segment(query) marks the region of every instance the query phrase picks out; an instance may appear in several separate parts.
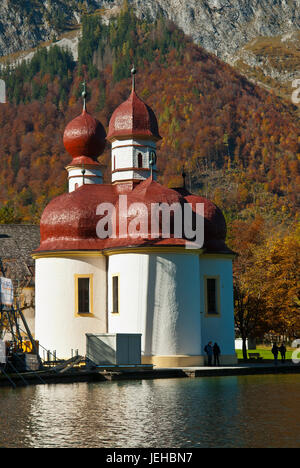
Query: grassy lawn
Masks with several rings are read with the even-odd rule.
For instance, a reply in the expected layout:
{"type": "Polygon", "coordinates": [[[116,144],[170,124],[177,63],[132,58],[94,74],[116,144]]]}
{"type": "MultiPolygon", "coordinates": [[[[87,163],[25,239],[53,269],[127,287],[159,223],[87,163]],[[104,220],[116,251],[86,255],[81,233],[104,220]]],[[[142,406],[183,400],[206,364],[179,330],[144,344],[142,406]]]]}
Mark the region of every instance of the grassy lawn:
{"type": "MultiPolygon", "coordinates": [[[[263,359],[272,359],[273,361],[274,357],[271,351],[271,347],[257,347],[257,349],[253,350],[249,350],[248,353],[259,353],[262,358],[263,356],[263,359]]],[[[291,359],[292,352],[296,349],[293,348],[287,348],[286,355],[286,359],[291,359]]],[[[242,359],[243,358],[242,351],[243,350],[236,350],[237,355],[238,359],[242,359]]],[[[278,359],[281,360],[281,356],[279,352],[278,359]]]]}

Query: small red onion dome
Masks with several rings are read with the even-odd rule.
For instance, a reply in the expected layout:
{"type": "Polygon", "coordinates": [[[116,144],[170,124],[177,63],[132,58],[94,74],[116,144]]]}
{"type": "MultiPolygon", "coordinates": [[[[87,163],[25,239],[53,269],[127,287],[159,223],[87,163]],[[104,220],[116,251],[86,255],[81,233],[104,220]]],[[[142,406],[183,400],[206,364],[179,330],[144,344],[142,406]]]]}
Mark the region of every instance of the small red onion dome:
{"type": "Polygon", "coordinates": [[[158,141],[162,138],[159,134],[158,124],[156,117],[152,109],[138,97],[133,87],[130,97],[124,102],[114,111],[110,120],[107,139],[111,141],[115,139],[130,137],[143,138],[150,138],[158,141]]]}
{"type": "Polygon", "coordinates": [[[106,140],[106,133],[104,128],[100,122],[89,114],[84,107],[81,114],[70,122],[66,127],[63,138],[63,142],[66,150],[73,158],[86,157],[96,161],[98,156],[102,154],[105,148],[106,140]]]}

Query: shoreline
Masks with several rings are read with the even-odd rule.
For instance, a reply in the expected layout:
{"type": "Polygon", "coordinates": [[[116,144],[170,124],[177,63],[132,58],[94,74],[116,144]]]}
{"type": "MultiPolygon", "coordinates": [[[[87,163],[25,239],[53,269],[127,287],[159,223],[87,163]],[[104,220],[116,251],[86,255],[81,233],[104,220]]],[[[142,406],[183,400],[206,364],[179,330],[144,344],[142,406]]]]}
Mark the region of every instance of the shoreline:
{"type": "Polygon", "coordinates": [[[91,369],[74,369],[62,373],[51,370],[34,372],[27,372],[16,374],[9,374],[11,381],[3,374],[0,373],[0,388],[11,387],[17,388],[32,385],[70,383],[85,382],[89,383],[105,381],[136,380],[170,378],[190,378],[227,376],[252,375],[293,374],[300,373],[300,365],[291,363],[279,364],[276,366],[275,364],[255,363],[241,363],[234,366],[204,367],[161,368],[155,369],[109,367],[98,367],[91,369]]]}

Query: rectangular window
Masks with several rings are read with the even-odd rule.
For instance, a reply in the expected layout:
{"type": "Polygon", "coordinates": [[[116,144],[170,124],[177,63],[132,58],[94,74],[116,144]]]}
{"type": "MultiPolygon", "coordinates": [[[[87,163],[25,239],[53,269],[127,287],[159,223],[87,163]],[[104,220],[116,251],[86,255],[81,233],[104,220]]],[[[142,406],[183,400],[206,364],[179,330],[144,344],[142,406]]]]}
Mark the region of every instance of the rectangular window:
{"type": "Polygon", "coordinates": [[[219,289],[218,291],[219,285],[218,278],[214,278],[210,277],[212,278],[206,278],[206,314],[211,315],[215,314],[213,315],[219,314],[219,289]]]}
{"type": "Polygon", "coordinates": [[[93,308],[92,299],[92,275],[75,275],[75,294],[76,314],[92,314],[92,306],[93,308]]]}
{"type": "Polygon", "coordinates": [[[88,278],[78,278],[78,313],[89,313],[90,311],[90,279],[88,278]]]}
{"type": "Polygon", "coordinates": [[[119,277],[118,275],[114,275],[113,277],[112,275],[112,308],[113,306],[112,313],[118,314],[119,312],[119,277]]]}

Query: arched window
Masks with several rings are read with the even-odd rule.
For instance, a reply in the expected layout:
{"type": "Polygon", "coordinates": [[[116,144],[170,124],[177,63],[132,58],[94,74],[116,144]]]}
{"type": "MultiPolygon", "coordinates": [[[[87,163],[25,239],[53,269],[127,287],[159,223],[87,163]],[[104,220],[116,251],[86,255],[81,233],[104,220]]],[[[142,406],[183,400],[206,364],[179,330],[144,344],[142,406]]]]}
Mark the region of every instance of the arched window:
{"type": "Polygon", "coordinates": [[[142,153],[139,153],[138,156],[138,168],[142,168],[143,166],[143,157],[142,153]]]}

